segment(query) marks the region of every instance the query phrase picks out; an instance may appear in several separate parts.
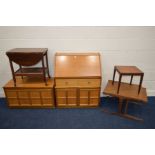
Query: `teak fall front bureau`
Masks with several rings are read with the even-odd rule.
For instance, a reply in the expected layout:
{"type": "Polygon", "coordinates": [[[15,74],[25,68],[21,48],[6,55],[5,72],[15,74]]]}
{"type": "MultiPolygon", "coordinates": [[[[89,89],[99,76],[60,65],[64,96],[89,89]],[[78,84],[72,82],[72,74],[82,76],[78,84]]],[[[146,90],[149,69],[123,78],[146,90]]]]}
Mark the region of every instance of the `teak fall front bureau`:
{"type": "Polygon", "coordinates": [[[24,77],[24,79],[17,77],[18,86],[15,87],[14,84],[13,80],[10,80],[4,87],[5,95],[7,99],[8,103],[8,106],[14,108],[34,108],[32,107],[39,108],[50,108],[55,106],[54,103],[54,95],[53,91],[54,81],[55,80],[49,79],[47,81],[48,86],[45,85],[41,78],[30,78],[24,77]]]}
{"type": "Polygon", "coordinates": [[[56,105],[59,107],[95,107],[99,105],[100,99],[101,76],[101,72],[100,57],[99,53],[62,53],[60,52],[55,54],[55,85],[56,105]]]}

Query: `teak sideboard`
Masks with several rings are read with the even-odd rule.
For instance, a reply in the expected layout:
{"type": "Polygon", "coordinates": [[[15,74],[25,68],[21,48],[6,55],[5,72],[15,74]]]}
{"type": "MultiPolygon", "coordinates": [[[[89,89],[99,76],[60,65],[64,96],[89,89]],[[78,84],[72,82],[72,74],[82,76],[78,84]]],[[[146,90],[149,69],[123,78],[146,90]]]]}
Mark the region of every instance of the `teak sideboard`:
{"type": "Polygon", "coordinates": [[[15,88],[14,83],[14,82],[15,81],[11,80],[3,87],[5,92],[5,94],[7,101],[9,107],[14,108],[38,108],[51,108],[55,106],[54,103],[54,81],[53,79],[48,79],[47,82],[48,85],[46,86],[42,80],[41,78],[32,78],[24,77],[23,79],[19,77],[17,77],[17,80],[18,84],[15,88]]]}
{"type": "Polygon", "coordinates": [[[54,75],[55,83],[56,107],[95,107],[99,105],[100,101],[101,76],[101,72],[100,55],[99,53],[67,53],[57,52],[55,55],[55,71],[54,75]]]}

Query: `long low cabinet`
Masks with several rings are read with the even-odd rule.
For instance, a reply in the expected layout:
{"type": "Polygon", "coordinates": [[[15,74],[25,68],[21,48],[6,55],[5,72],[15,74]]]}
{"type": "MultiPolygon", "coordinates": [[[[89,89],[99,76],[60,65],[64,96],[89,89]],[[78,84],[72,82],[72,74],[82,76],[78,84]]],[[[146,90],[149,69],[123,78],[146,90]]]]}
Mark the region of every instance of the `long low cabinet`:
{"type": "Polygon", "coordinates": [[[13,81],[14,80],[10,80],[4,87],[5,94],[7,101],[9,107],[14,108],[34,108],[32,107],[39,108],[51,108],[55,106],[54,101],[54,87],[53,89],[54,84],[52,79],[49,79],[48,82],[48,86],[44,86],[46,85],[42,82],[42,79],[38,79],[38,81],[28,78],[24,77],[24,79],[18,78],[17,79],[17,85],[15,88],[13,81]]]}
{"type": "Polygon", "coordinates": [[[51,89],[47,90],[43,89],[15,89],[9,90],[11,89],[5,89],[6,94],[8,101],[9,106],[12,107],[34,107],[32,106],[37,107],[49,107],[53,106],[54,102],[53,101],[53,93],[51,89]]]}

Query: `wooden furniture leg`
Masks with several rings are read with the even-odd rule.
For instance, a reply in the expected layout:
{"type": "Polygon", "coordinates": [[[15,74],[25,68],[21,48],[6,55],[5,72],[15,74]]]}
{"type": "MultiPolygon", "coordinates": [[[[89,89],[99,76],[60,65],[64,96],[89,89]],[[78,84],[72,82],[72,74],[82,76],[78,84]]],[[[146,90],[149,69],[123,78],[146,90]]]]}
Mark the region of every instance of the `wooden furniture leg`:
{"type": "MultiPolygon", "coordinates": [[[[22,66],[20,64],[19,67],[22,73],[22,66]]],[[[23,76],[21,76],[22,78],[23,80],[23,76]]]]}
{"type": "Polygon", "coordinates": [[[44,63],[44,58],[42,58],[42,62],[43,72],[43,76],[45,84],[46,85],[47,85],[46,76],[45,68],[44,63]]]}
{"type": "Polygon", "coordinates": [[[134,75],[131,75],[130,86],[132,84],[133,76],[134,75]]]}
{"type": "Polygon", "coordinates": [[[51,78],[49,72],[49,68],[48,61],[47,52],[45,56],[46,58],[46,63],[47,69],[48,77],[51,78]]]}
{"type": "Polygon", "coordinates": [[[127,114],[128,112],[128,100],[126,100],[126,104],[124,113],[127,114]]]}
{"type": "Polygon", "coordinates": [[[117,93],[119,93],[120,86],[121,84],[122,75],[121,73],[119,77],[118,88],[117,93]]]}
{"type": "Polygon", "coordinates": [[[118,111],[119,112],[114,112],[111,114],[117,115],[121,117],[122,117],[132,120],[143,122],[143,119],[136,117],[127,113],[128,111],[128,100],[126,100],[125,112],[124,110],[124,112],[122,111],[123,99],[121,98],[119,98],[118,111]]]}
{"type": "Polygon", "coordinates": [[[110,114],[121,116],[123,115],[122,107],[123,103],[123,98],[118,98],[118,112],[113,112],[110,114]]]}
{"type": "Polygon", "coordinates": [[[113,83],[114,85],[114,81],[116,72],[116,68],[114,68],[113,77],[112,85],[113,83]]]}
{"type": "Polygon", "coordinates": [[[128,102],[130,101],[126,100],[126,104],[125,109],[123,116],[124,117],[128,119],[139,121],[143,122],[143,119],[137,117],[132,115],[128,114],[128,102]]]}
{"type": "Polygon", "coordinates": [[[141,89],[143,78],[144,74],[142,74],[140,80],[138,93],[139,94],[141,89]]]}
{"type": "Polygon", "coordinates": [[[121,98],[119,98],[118,111],[118,113],[122,113],[122,111],[123,99],[121,98]]]}
{"type": "Polygon", "coordinates": [[[14,86],[16,87],[16,80],[14,70],[13,65],[11,60],[9,60],[11,69],[12,74],[14,82],[14,86]]]}

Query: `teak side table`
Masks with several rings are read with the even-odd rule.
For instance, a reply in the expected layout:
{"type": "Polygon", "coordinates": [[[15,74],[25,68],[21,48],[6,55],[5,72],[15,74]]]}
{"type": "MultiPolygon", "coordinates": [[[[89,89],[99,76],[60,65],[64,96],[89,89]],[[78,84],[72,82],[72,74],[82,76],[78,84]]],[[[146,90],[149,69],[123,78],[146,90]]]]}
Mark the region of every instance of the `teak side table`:
{"type": "Polygon", "coordinates": [[[117,93],[118,85],[119,83],[115,81],[114,80],[114,85],[112,80],[109,80],[103,92],[105,94],[114,97],[118,98],[118,110],[119,111],[110,113],[112,114],[127,118],[133,120],[139,121],[143,121],[144,120],[136,116],[129,114],[128,113],[128,104],[130,104],[130,101],[144,103],[142,104],[146,105],[148,101],[146,88],[144,88],[142,87],[140,92],[138,95],[137,90],[139,87],[139,86],[134,84],[130,85],[126,83],[122,82],[121,84],[121,88],[119,93],[117,93]],[[123,105],[123,104],[125,104],[125,109],[123,105]]]}
{"type": "Polygon", "coordinates": [[[23,80],[23,76],[39,76],[43,77],[45,84],[46,85],[47,85],[46,74],[47,73],[49,78],[50,78],[48,62],[47,51],[49,50],[46,48],[16,48],[11,50],[10,50],[6,52],[7,57],[8,56],[12,73],[13,78],[14,82],[14,86],[16,86],[16,80],[15,76],[21,76],[23,80]],[[19,69],[18,69],[15,71],[14,72],[13,62],[19,65],[19,69]],[[35,65],[41,61],[42,63],[42,67],[32,67],[34,65],[35,65]],[[44,61],[44,60],[44,56],[46,61],[46,67],[44,61]],[[22,67],[23,65],[24,67],[24,68],[22,67]],[[31,65],[31,68],[30,67],[31,65]]]}
{"type": "Polygon", "coordinates": [[[139,69],[135,66],[115,66],[114,68],[113,79],[112,84],[114,84],[115,77],[116,71],[119,73],[119,77],[118,86],[117,93],[119,93],[119,91],[121,83],[122,76],[131,76],[130,85],[132,84],[133,76],[140,76],[140,81],[138,91],[138,95],[140,92],[141,88],[144,75],[144,73],[139,69]]]}

